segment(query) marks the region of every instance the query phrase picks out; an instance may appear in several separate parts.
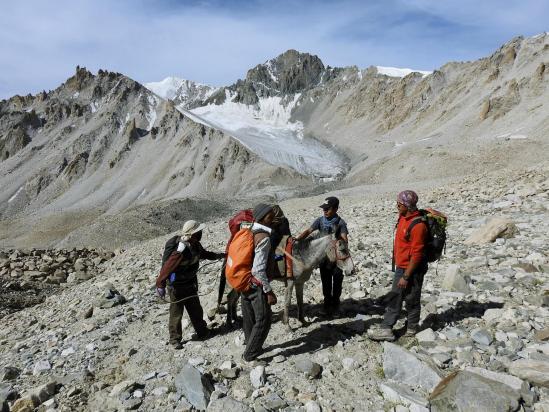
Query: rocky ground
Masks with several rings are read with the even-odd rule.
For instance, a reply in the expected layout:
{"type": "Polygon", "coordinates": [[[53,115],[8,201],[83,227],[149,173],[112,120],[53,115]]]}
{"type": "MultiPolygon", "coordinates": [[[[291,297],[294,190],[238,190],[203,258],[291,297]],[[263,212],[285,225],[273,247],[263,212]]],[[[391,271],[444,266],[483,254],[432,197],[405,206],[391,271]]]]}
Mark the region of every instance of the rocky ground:
{"type": "MultiPolygon", "coordinates": [[[[100,264],[93,277],[78,284],[64,283],[42,303],[2,317],[0,335],[0,409],[13,411],[50,410],[134,410],[289,411],[452,411],[549,411],[549,258],[547,249],[549,184],[547,163],[525,170],[466,178],[460,182],[420,192],[420,204],[446,212],[450,219],[448,246],[444,258],[427,273],[423,292],[422,331],[414,338],[400,338],[393,344],[371,342],[365,331],[380,320],[384,308],[379,304],[391,283],[390,261],[391,237],[396,216],[395,191],[351,189],[337,193],[341,200],[341,215],[347,220],[356,273],[344,280],[344,301],[340,315],[330,320],[318,315],[322,297],[319,275],[315,273],[305,290],[307,325],[292,322],[290,331],[276,318],[266,343],[265,366],[242,363],[243,339],[241,330],[224,328],[224,315],[214,315],[220,262],[204,267],[200,274],[200,297],[216,336],[204,342],[191,340],[192,328],[184,319],[186,343],[178,352],[167,345],[168,306],[154,296],[154,284],[166,235],[140,244],[100,264]]],[[[285,201],[282,205],[296,233],[308,226],[319,213],[319,197],[285,201]]],[[[210,250],[222,251],[228,234],[225,222],[209,222],[203,243],[210,250]]],[[[283,300],[283,285],[275,284],[275,292],[283,300]]],[[[282,301],[273,308],[278,314],[282,309],[282,301]]],[[[398,333],[405,323],[401,319],[397,325],[398,333]]]]}

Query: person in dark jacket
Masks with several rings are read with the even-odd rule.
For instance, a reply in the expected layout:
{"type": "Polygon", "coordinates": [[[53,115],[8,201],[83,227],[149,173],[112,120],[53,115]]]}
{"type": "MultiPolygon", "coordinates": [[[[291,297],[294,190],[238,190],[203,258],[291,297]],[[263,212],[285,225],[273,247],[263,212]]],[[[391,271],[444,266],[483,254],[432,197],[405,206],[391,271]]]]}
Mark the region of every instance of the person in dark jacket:
{"type": "MultiPolygon", "coordinates": [[[[298,241],[304,239],[317,230],[323,235],[335,233],[337,238],[348,242],[348,231],[346,223],[338,214],[339,200],[337,197],[327,197],[321,206],[319,207],[323,209],[323,215],[315,220],[311,226],[294,239],[298,241]]],[[[343,271],[337,267],[337,263],[324,259],[320,266],[321,279],[323,288],[324,302],[322,314],[331,316],[335,312],[339,311],[341,292],[342,294],[343,271]]]]}
{"type": "Polygon", "coordinates": [[[197,338],[201,340],[209,336],[210,332],[203,318],[203,310],[198,295],[198,280],[197,275],[200,259],[215,260],[224,258],[225,253],[216,253],[205,250],[200,242],[205,225],[189,219],[184,225],[181,236],[174,236],[166,242],[163,258],[163,267],[171,259],[178,259],[178,266],[168,273],[164,270],[165,274],[161,271],[161,275],[157,279],[157,293],[163,299],[167,292],[171,302],[169,312],[169,343],[176,349],[182,349],[182,328],[181,321],[186,308],[191,322],[195,330],[197,338]]]}
{"type": "Polygon", "coordinates": [[[257,358],[262,352],[262,348],[270,330],[272,315],[271,306],[277,303],[277,298],[272,289],[270,282],[273,276],[275,264],[273,251],[271,247],[272,222],[275,216],[272,206],[265,204],[257,204],[253,210],[254,222],[251,229],[254,236],[254,257],[251,269],[252,281],[250,290],[242,293],[241,304],[242,304],[243,326],[246,348],[242,357],[244,361],[250,362],[257,358]]]}
{"type": "Polygon", "coordinates": [[[407,315],[407,323],[406,336],[414,336],[419,329],[421,294],[424,276],[428,269],[428,264],[424,254],[424,249],[428,234],[426,224],[415,224],[412,228],[411,223],[421,215],[417,207],[418,195],[409,189],[398,194],[397,199],[397,207],[399,215],[395,233],[393,253],[393,257],[395,264],[395,270],[392,287],[387,303],[383,320],[380,326],[371,328],[368,332],[369,339],[381,341],[395,341],[395,336],[392,330],[400,315],[404,301],[406,303],[407,315]]]}

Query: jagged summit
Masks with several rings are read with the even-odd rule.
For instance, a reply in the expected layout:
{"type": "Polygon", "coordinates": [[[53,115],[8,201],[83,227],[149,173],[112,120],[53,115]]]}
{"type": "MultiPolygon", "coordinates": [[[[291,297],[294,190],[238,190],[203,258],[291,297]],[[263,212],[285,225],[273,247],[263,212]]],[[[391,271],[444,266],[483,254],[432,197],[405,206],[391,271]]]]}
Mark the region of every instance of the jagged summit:
{"type": "Polygon", "coordinates": [[[190,109],[199,106],[217,90],[217,88],[190,80],[174,77],[168,77],[161,81],[145,83],[145,87],[164,99],[168,99],[173,100],[175,104],[186,109],[190,109]]]}

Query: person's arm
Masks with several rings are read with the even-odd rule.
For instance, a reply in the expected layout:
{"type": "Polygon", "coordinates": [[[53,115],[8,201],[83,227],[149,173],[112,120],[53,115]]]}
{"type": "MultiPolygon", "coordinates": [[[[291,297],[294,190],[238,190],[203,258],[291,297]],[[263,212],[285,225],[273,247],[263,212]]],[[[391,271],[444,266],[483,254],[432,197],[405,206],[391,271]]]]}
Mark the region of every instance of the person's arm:
{"type": "Polygon", "coordinates": [[[313,223],[310,228],[307,229],[300,234],[296,237],[295,236],[294,240],[298,241],[302,240],[306,238],[312,233],[320,228],[320,218],[317,218],[313,223]]]}
{"type": "Polygon", "coordinates": [[[201,244],[200,249],[201,247],[200,254],[200,259],[212,260],[216,260],[221,259],[225,257],[225,253],[218,253],[205,250],[201,244]]]}
{"type": "Polygon", "coordinates": [[[255,247],[254,254],[254,258],[252,268],[252,274],[262,285],[263,291],[266,293],[273,291],[267,276],[267,264],[268,258],[270,251],[270,240],[269,236],[265,235],[265,237],[260,240],[255,247]]]}
{"type": "Polygon", "coordinates": [[[402,278],[399,281],[399,287],[406,288],[406,287],[414,272],[422,262],[424,258],[424,252],[425,242],[427,235],[427,228],[425,224],[416,224],[410,233],[410,260],[402,278]]]}
{"type": "Polygon", "coordinates": [[[300,234],[294,238],[297,242],[298,241],[302,240],[308,237],[314,231],[312,228],[308,228],[300,234]]]}

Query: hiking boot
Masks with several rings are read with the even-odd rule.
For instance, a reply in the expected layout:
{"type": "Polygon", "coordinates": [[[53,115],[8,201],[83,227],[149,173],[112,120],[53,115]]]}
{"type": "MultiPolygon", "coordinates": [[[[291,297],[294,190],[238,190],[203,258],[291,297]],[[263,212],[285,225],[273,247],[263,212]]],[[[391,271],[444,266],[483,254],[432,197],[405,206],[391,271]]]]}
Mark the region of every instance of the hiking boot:
{"type": "Polygon", "coordinates": [[[244,366],[252,367],[261,366],[266,366],[267,362],[262,360],[259,360],[256,358],[248,360],[245,359],[244,355],[242,355],[241,358],[241,364],[244,366]]]}
{"type": "Polygon", "coordinates": [[[170,345],[174,350],[181,350],[183,348],[183,344],[180,342],[171,342],[170,345]]]}
{"type": "Polygon", "coordinates": [[[206,331],[201,334],[196,333],[192,334],[191,339],[191,340],[196,341],[202,341],[206,340],[212,336],[213,334],[211,330],[207,329],[206,331]]]}
{"type": "Polygon", "coordinates": [[[409,326],[411,327],[407,327],[404,337],[414,337],[419,331],[419,327],[417,326],[409,326]]]}
{"type": "Polygon", "coordinates": [[[368,337],[372,340],[379,341],[393,341],[395,340],[395,336],[391,328],[387,328],[379,326],[375,327],[373,327],[369,329],[367,333],[368,337]]]}

